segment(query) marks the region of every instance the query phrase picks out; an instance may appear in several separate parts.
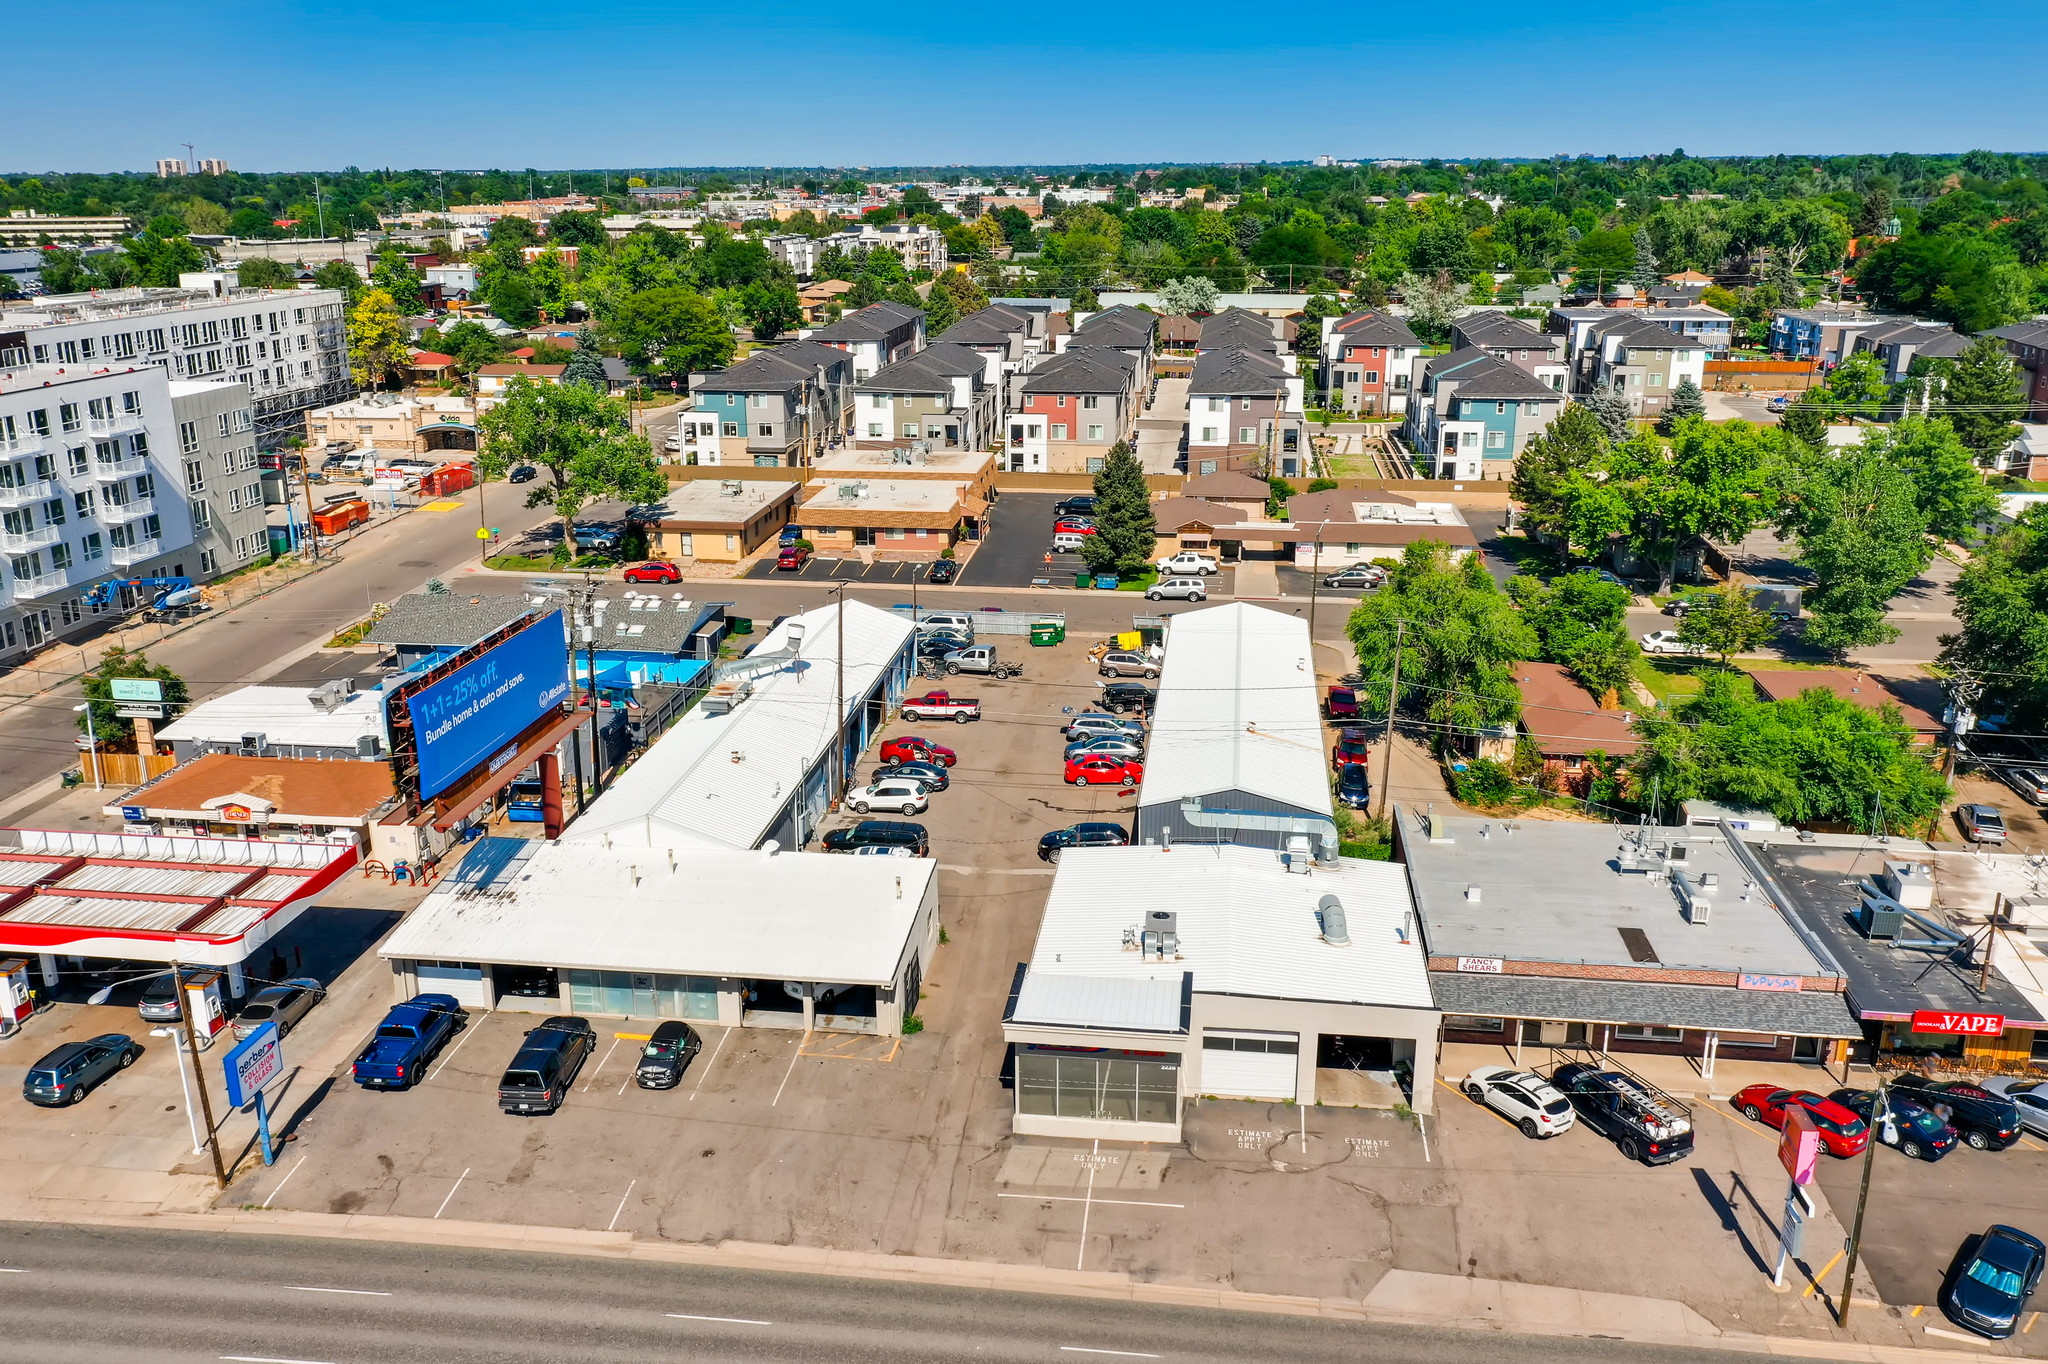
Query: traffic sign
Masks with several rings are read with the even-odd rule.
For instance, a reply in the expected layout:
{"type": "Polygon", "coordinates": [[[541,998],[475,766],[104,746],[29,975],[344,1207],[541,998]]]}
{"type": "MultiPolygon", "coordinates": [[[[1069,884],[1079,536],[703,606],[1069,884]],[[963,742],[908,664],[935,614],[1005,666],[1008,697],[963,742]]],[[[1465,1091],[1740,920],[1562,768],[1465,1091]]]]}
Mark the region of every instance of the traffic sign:
{"type": "Polygon", "coordinates": [[[111,699],[115,701],[161,703],[164,699],[161,680],[152,678],[115,678],[110,681],[111,699]]]}
{"type": "Polygon", "coordinates": [[[490,533],[485,527],[479,527],[476,533],[476,537],[480,540],[486,540],[490,538],[490,533]]]}

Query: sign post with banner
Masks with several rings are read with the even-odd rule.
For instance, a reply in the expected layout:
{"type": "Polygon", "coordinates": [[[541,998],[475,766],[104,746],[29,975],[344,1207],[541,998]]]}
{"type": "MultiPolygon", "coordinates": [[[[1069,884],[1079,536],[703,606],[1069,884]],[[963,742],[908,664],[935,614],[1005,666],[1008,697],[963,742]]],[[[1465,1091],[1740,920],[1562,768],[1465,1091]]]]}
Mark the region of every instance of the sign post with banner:
{"type": "Polygon", "coordinates": [[[266,1167],[274,1163],[276,1152],[271,1137],[263,1088],[283,1074],[284,1068],[281,1046],[281,1034],[275,1021],[266,1021],[225,1056],[222,1061],[229,1101],[235,1108],[244,1108],[253,1100],[258,1121],[260,1147],[266,1167]]]}
{"type": "Polygon", "coordinates": [[[1785,1109],[1785,1121],[1779,1144],[1779,1158],[1791,1179],[1784,1211],[1780,1244],[1772,1276],[1773,1288],[1782,1286],[1786,1262],[1802,1253],[1804,1221],[1814,1214],[1814,1205],[1802,1186],[1811,1183],[1819,1151],[1819,1132],[1810,1115],[1801,1107],[1789,1103],[1785,1109]]]}

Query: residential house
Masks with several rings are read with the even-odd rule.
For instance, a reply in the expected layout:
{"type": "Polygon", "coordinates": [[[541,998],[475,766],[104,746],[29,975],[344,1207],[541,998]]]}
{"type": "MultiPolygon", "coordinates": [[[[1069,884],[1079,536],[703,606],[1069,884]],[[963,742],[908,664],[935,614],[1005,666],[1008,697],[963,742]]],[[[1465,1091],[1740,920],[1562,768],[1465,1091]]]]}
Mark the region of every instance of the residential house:
{"type": "Polygon", "coordinates": [[[1634,714],[1618,709],[1603,709],[1566,667],[1553,663],[1524,661],[1513,665],[1513,680],[1521,696],[1520,732],[1544,759],[1546,775],[1581,798],[1586,795],[1594,772],[1587,759],[1598,753],[1611,758],[1635,752],[1641,746],[1633,730],[1634,714]]]}
{"type": "Polygon", "coordinates": [[[1209,474],[1225,469],[1249,469],[1289,477],[1299,475],[1308,464],[1309,450],[1303,406],[1303,380],[1271,351],[1230,348],[1203,350],[1198,354],[1189,386],[1187,444],[1190,473],[1209,474]]]}
{"type": "Polygon", "coordinates": [[[1452,350],[1474,347],[1484,350],[1495,358],[1525,370],[1558,392],[1566,391],[1569,374],[1564,337],[1539,331],[1525,322],[1498,311],[1483,311],[1462,316],[1451,325],[1452,350]]]}
{"type": "Polygon", "coordinates": [[[1201,320],[1197,345],[1198,352],[1227,349],[1238,349],[1279,356],[1283,348],[1283,328],[1276,319],[1242,309],[1228,308],[1201,320]]]}
{"type": "Polygon", "coordinates": [[[1149,382],[1150,370],[1128,351],[1088,344],[1042,360],[1022,377],[1017,404],[1008,417],[1009,437],[1005,448],[1011,472],[1091,472],[1099,469],[1113,444],[1132,438],[1149,382]]]}
{"type": "Polygon", "coordinates": [[[1477,537],[1454,503],[1422,500],[1402,494],[1339,489],[1298,495],[1288,500],[1286,526],[1290,533],[1273,537],[1293,546],[1292,558],[1298,568],[1326,571],[1361,563],[1399,559],[1411,542],[1432,541],[1448,545],[1455,560],[1477,551],[1477,537]]]}
{"type": "Polygon", "coordinates": [[[508,362],[485,365],[478,368],[473,377],[474,392],[479,413],[503,401],[512,381],[522,378],[537,384],[559,384],[566,365],[538,365],[508,362]]]}
{"type": "Polygon", "coordinates": [[[1580,393],[1613,386],[1626,393],[1632,414],[1653,420],[1668,406],[1670,391],[1686,378],[1704,390],[1706,351],[1699,343],[1639,315],[1629,314],[1596,329],[1577,375],[1580,393]]]}
{"type": "Polygon", "coordinates": [[[1773,353],[1784,357],[1819,359],[1825,368],[1831,368],[1851,353],[1855,334],[1882,320],[1857,307],[1837,305],[1806,309],[1780,309],[1772,313],[1768,345],[1773,353]]]}
{"type": "Polygon", "coordinates": [[[651,554],[686,566],[693,563],[736,563],[755,552],[789,523],[802,489],[796,480],[719,480],[700,478],[674,485],[665,497],[645,510],[651,554]]]}
{"type": "Polygon", "coordinates": [[[1048,314],[1042,311],[1030,312],[998,304],[992,305],[962,317],[933,341],[933,345],[944,344],[964,346],[995,358],[1006,374],[1019,368],[1031,357],[1044,353],[1049,347],[1047,330],[1048,314]]]}
{"type": "Polygon", "coordinates": [[[1851,344],[1850,354],[1867,353],[1875,355],[1884,367],[1885,379],[1888,384],[1900,383],[1909,376],[1913,359],[1954,360],[1971,344],[1971,339],[1943,323],[1900,319],[1879,323],[1858,333],[1851,344]]]}
{"type": "Polygon", "coordinates": [[[988,503],[969,480],[914,478],[824,478],[811,481],[794,517],[817,552],[826,557],[923,560],[933,559],[962,539],[979,539],[986,522],[988,503]]]}
{"type": "Polygon", "coordinates": [[[1363,312],[1323,321],[1318,382],[1329,406],[1346,412],[1373,415],[1406,413],[1414,361],[1424,353],[1423,343],[1401,318],[1385,313],[1363,312]]]}
{"type": "Polygon", "coordinates": [[[1941,716],[1946,704],[1939,682],[1924,676],[1891,676],[1841,669],[1757,669],[1746,670],[1761,700],[1780,701],[1795,698],[1810,690],[1823,689],[1865,710],[1875,711],[1894,706],[1905,726],[1913,732],[1915,744],[1934,745],[1947,732],[1941,716]]]}
{"type": "Polygon", "coordinates": [[[854,443],[863,449],[890,448],[903,443],[921,441],[949,449],[986,450],[1000,431],[1002,382],[996,360],[970,347],[940,342],[893,363],[857,386],[851,436],[854,443]]]}
{"type": "Polygon", "coordinates": [[[810,339],[762,350],[723,371],[692,375],[692,411],[717,419],[720,444],[715,459],[698,441],[698,464],[734,463],[798,468],[825,446],[829,438],[843,431],[851,409],[854,358],[846,351],[810,339]]]}
{"type": "Polygon", "coordinates": [[[1508,478],[1518,455],[1559,413],[1568,399],[1527,371],[1474,347],[1420,362],[1421,376],[1403,428],[1404,438],[1419,460],[1432,460],[1434,477],[1465,479],[1508,478]]]}
{"type": "Polygon", "coordinates": [[[1116,350],[1135,359],[1149,380],[1156,349],[1158,319],[1155,314],[1133,307],[1114,307],[1084,317],[1060,346],[1061,354],[1076,348],[1095,348],[1116,350]]]}
{"type": "Polygon", "coordinates": [[[2035,423],[2048,422],[2048,322],[2038,319],[1993,329],[1986,334],[2001,339],[2009,353],[2022,370],[2028,406],[2028,421],[2035,423]]]}
{"type": "Polygon", "coordinates": [[[854,285],[848,281],[832,279],[815,281],[799,287],[798,294],[800,309],[804,321],[813,324],[821,324],[829,321],[829,314],[832,309],[842,306],[843,297],[852,291],[854,285]]]}
{"type": "Polygon", "coordinates": [[[921,310],[884,300],[844,315],[839,321],[802,334],[805,339],[844,351],[853,357],[851,378],[855,382],[862,381],[897,361],[926,347],[925,316],[921,310]]]}

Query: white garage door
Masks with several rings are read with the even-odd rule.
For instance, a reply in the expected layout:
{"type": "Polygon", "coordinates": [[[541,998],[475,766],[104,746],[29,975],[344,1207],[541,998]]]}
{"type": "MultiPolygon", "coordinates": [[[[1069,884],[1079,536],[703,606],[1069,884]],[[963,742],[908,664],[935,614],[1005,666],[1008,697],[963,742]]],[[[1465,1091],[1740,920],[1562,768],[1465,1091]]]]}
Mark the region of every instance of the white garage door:
{"type": "Polygon", "coordinates": [[[1204,1029],[1200,1090],[1205,1095],[1270,1100],[1295,1100],[1297,1093],[1298,1034],[1204,1029]]]}
{"type": "Polygon", "coordinates": [[[448,962],[419,962],[416,967],[419,992],[424,993],[444,993],[452,995],[462,1006],[489,1009],[491,1005],[480,966],[476,964],[448,962]]]}

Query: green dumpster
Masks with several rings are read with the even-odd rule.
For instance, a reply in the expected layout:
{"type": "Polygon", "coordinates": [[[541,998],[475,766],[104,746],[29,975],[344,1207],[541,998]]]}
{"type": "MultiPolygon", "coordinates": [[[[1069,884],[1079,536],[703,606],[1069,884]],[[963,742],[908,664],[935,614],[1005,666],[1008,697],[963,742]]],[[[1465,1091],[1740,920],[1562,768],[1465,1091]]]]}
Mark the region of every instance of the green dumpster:
{"type": "Polygon", "coordinates": [[[1084,570],[1077,573],[1075,579],[1075,587],[1085,589],[1091,587],[1094,579],[1091,574],[1084,570]]]}
{"type": "Polygon", "coordinates": [[[1041,621],[1032,623],[1030,627],[1030,642],[1033,647],[1043,647],[1057,645],[1064,642],[1065,634],[1064,624],[1056,621],[1041,621]]]}
{"type": "Polygon", "coordinates": [[[729,634],[737,636],[750,635],[753,631],[753,623],[751,619],[743,617],[732,617],[728,619],[729,634]]]}

